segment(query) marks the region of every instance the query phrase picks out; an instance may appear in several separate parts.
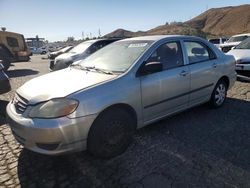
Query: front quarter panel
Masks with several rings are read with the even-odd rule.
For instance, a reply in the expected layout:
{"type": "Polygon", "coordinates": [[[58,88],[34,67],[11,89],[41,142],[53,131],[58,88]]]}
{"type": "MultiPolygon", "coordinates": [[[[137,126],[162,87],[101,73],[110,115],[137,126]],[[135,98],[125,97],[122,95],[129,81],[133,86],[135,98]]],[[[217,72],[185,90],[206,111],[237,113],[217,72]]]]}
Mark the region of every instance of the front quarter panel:
{"type": "Polygon", "coordinates": [[[138,78],[135,78],[132,74],[128,74],[118,78],[88,89],[80,91],[69,96],[70,98],[74,98],[80,101],[79,105],[77,109],[74,113],[69,116],[69,118],[76,118],[95,114],[99,114],[107,108],[113,105],[120,104],[124,104],[128,105],[134,109],[136,113],[138,121],[142,120],[141,107],[141,101],[140,82],[138,78]]]}

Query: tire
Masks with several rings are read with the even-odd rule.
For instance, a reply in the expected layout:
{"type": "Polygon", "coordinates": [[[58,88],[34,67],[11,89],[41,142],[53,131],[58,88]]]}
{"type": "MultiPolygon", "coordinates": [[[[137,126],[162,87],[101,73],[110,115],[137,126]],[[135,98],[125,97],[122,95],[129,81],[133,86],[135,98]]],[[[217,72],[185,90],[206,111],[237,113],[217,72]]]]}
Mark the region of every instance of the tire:
{"type": "Polygon", "coordinates": [[[7,71],[10,66],[11,62],[11,59],[8,55],[8,54],[3,51],[0,51],[0,60],[1,60],[4,62],[2,63],[4,67],[4,71],[7,71]]]}
{"type": "Polygon", "coordinates": [[[87,144],[87,148],[89,152],[95,156],[103,158],[108,158],[116,156],[124,152],[127,148],[131,142],[133,134],[135,130],[135,125],[136,125],[135,121],[130,114],[126,111],[122,109],[118,108],[112,108],[102,113],[95,121],[91,127],[88,135],[87,144]]]}
{"type": "Polygon", "coordinates": [[[223,80],[219,80],[214,89],[210,99],[210,106],[213,108],[217,108],[221,107],[224,103],[226,99],[228,86],[227,85],[225,81],[223,80]]]}

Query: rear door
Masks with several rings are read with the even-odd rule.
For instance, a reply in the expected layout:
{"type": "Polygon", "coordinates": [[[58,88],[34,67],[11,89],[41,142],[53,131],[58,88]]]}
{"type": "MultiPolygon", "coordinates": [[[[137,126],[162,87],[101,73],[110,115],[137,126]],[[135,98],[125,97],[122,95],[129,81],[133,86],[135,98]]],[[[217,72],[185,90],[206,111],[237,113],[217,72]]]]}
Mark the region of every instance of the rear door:
{"type": "Polygon", "coordinates": [[[209,99],[211,95],[212,91],[215,86],[215,85],[218,80],[218,76],[217,74],[219,66],[216,55],[215,54],[207,45],[199,41],[191,41],[185,40],[184,43],[185,48],[189,63],[189,67],[191,75],[190,96],[190,106],[192,106],[203,102],[209,99]]]}
{"type": "Polygon", "coordinates": [[[163,65],[163,70],[160,72],[145,75],[140,77],[141,85],[142,100],[144,121],[146,123],[183,109],[187,108],[188,104],[188,94],[190,87],[190,76],[188,66],[185,66],[183,58],[183,54],[180,42],[178,41],[174,41],[172,42],[168,42],[158,47],[152,54],[146,63],[153,62],[161,62],[163,65]]]}

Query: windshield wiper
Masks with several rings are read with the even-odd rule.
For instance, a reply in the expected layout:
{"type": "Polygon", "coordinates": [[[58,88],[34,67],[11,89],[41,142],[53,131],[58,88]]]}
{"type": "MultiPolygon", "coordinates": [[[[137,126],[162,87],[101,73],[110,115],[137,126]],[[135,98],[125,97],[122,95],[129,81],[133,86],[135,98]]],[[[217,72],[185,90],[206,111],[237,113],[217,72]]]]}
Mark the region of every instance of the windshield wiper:
{"type": "Polygon", "coordinates": [[[97,68],[94,66],[85,66],[78,64],[71,64],[70,67],[73,67],[78,68],[82,70],[91,71],[99,72],[100,73],[112,75],[116,74],[120,74],[124,72],[120,71],[112,71],[103,69],[97,68]]]}
{"type": "Polygon", "coordinates": [[[71,67],[82,69],[84,67],[82,65],[78,64],[72,64],[68,67],[72,68],[71,67]]]}
{"type": "Polygon", "coordinates": [[[98,68],[94,67],[85,67],[88,68],[90,70],[95,70],[97,72],[106,74],[113,75],[114,73],[114,72],[103,69],[98,68]]]}
{"type": "Polygon", "coordinates": [[[89,70],[93,67],[86,67],[80,64],[71,64],[70,67],[78,68],[78,69],[82,70],[91,71],[89,70]]]}

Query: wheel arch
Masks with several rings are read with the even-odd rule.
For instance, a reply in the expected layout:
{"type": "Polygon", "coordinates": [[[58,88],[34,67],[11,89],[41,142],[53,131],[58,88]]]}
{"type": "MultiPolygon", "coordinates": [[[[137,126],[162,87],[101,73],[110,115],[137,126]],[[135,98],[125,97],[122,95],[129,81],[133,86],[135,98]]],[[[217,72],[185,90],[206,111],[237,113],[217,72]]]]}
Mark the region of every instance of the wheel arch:
{"type": "Polygon", "coordinates": [[[106,112],[110,110],[120,109],[124,110],[130,114],[133,119],[135,123],[135,128],[137,128],[137,120],[138,122],[137,114],[135,110],[131,105],[123,103],[118,103],[107,107],[100,112],[96,119],[101,116],[104,112],[106,112]]]}
{"type": "Polygon", "coordinates": [[[225,76],[223,76],[219,79],[217,83],[221,80],[222,80],[227,84],[227,88],[229,88],[230,84],[230,80],[229,77],[224,75],[225,76]]]}

